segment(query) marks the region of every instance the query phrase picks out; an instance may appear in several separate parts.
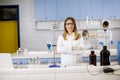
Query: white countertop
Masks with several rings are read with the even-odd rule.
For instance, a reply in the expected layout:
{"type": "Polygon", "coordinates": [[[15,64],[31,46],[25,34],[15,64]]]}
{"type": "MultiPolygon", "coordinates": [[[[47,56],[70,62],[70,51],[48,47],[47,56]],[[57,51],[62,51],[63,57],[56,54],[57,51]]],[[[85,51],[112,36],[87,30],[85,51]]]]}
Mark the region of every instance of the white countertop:
{"type": "MultiPolygon", "coordinates": [[[[45,74],[54,73],[83,73],[94,72],[92,73],[97,72],[103,71],[101,70],[105,67],[107,66],[99,66],[99,62],[97,66],[89,65],[87,64],[89,63],[80,63],[82,64],[70,65],[66,65],[68,66],[63,65],[65,66],[58,64],[59,65],[62,67],[58,68],[49,68],[49,65],[37,65],[39,64],[33,65],[22,65],[23,67],[16,68],[10,69],[0,69],[0,74],[13,74],[11,73],[16,74],[18,73],[23,74],[39,74],[37,73],[42,74],[47,73],[45,74]],[[28,67],[25,67],[26,66],[28,67]]],[[[110,64],[112,65],[107,67],[110,67],[116,69],[120,68],[120,65],[116,65],[114,64],[118,64],[114,62],[115,63],[110,64]]],[[[120,70],[119,71],[120,73],[120,70]]]]}
{"type": "MultiPolygon", "coordinates": [[[[120,80],[120,69],[120,65],[117,65],[117,62],[112,62],[110,66],[106,66],[108,67],[110,67],[116,70],[118,70],[113,73],[115,74],[107,73],[108,74],[104,73],[103,74],[103,69],[105,66],[99,66],[99,63],[97,63],[97,66],[89,65],[88,63],[84,63],[69,65],[64,65],[58,64],[62,67],[58,68],[49,68],[49,65],[52,65],[50,64],[45,65],[41,64],[37,64],[21,65],[13,65],[18,68],[0,68],[0,80],[120,80]],[[118,76],[114,75],[116,74],[119,74],[118,76]]],[[[12,57],[13,58],[24,58],[37,57],[44,58],[53,57],[53,54],[43,53],[45,52],[40,52],[36,53],[36,51],[33,55],[33,51],[31,54],[27,55],[26,54],[22,55],[17,55],[13,54],[12,57]]],[[[57,54],[59,58],[61,55],[61,54],[57,54]]],[[[83,56],[88,56],[88,53],[84,53],[87,54],[83,56]]],[[[4,57],[3,60],[4,62],[4,57]]],[[[116,55],[115,53],[114,55],[116,55]]],[[[98,54],[99,56],[99,53],[98,54]]]]}

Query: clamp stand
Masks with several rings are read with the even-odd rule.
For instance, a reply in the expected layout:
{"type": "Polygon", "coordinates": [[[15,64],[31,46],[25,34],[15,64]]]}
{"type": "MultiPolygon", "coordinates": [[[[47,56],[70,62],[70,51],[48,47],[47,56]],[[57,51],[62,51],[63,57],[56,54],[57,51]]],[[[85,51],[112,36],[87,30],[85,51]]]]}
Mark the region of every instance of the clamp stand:
{"type": "Polygon", "coordinates": [[[52,45],[53,49],[53,57],[54,61],[52,65],[49,65],[49,68],[60,68],[60,65],[57,65],[55,59],[55,49],[56,45],[52,45]]]}

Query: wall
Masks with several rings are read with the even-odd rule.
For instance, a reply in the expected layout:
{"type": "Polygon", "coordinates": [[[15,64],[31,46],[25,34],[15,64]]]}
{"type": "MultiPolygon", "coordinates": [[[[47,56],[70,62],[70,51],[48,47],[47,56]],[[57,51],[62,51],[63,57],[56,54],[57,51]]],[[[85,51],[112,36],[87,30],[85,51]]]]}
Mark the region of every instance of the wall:
{"type": "Polygon", "coordinates": [[[29,50],[39,50],[37,51],[42,50],[47,50],[46,45],[43,44],[45,44],[46,36],[48,33],[49,35],[49,31],[36,31],[34,24],[34,15],[33,4],[33,0],[0,0],[0,4],[5,5],[16,5],[18,4],[19,5],[20,15],[19,13],[20,17],[20,37],[21,47],[23,50],[26,46],[29,50]]]}
{"type": "MultiPolygon", "coordinates": [[[[47,50],[46,44],[46,40],[49,35],[51,36],[51,33],[53,33],[47,30],[36,30],[36,28],[34,20],[34,13],[33,4],[33,0],[0,0],[0,4],[5,5],[14,5],[18,4],[20,9],[19,13],[20,11],[20,37],[21,47],[22,49],[27,48],[29,49],[27,50],[35,50],[40,51],[40,50],[42,51],[47,50]]],[[[117,34],[120,34],[120,31],[115,31],[114,30],[114,34],[112,35],[116,35],[116,33],[117,32],[117,34]]],[[[114,36],[115,40],[117,41],[119,39],[120,41],[120,35],[119,38],[116,37],[118,36],[114,36]]],[[[59,33],[60,32],[61,34],[61,32],[60,30],[58,33],[57,36],[59,33]]]]}

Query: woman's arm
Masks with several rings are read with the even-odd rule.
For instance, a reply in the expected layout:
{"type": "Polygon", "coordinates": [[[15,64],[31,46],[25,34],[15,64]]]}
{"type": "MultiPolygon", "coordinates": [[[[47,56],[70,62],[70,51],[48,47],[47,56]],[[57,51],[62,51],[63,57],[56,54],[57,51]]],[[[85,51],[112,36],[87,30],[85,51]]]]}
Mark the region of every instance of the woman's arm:
{"type": "Polygon", "coordinates": [[[59,36],[57,44],[57,51],[60,52],[67,52],[72,50],[72,46],[70,42],[66,42],[63,38],[62,34],[61,36],[59,36]]]}
{"type": "Polygon", "coordinates": [[[74,41],[72,45],[72,50],[81,50],[85,49],[83,38],[82,36],[80,39],[74,41]]]}

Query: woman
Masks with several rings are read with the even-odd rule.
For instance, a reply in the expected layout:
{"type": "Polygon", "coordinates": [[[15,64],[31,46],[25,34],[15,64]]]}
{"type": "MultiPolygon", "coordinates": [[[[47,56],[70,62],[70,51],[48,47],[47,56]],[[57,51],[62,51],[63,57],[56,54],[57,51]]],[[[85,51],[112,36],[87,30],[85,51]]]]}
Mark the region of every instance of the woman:
{"type": "Polygon", "coordinates": [[[64,65],[72,65],[76,63],[81,62],[81,58],[82,60],[81,55],[81,54],[74,55],[74,53],[73,51],[71,55],[71,51],[74,50],[83,50],[84,48],[84,42],[82,36],[78,33],[76,25],[74,18],[70,17],[69,17],[65,19],[64,26],[64,30],[63,34],[59,36],[57,46],[57,51],[61,53],[61,64],[64,65]],[[66,54],[67,53],[69,54],[66,54]]]}
{"type": "Polygon", "coordinates": [[[64,26],[64,30],[63,34],[59,36],[58,40],[57,47],[58,52],[68,52],[74,50],[80,50],[84,49],[84,42],[82,37],[78,32],[76,25],[75,19],[71,17],[69,17],[65,19],[64,26]]]}

